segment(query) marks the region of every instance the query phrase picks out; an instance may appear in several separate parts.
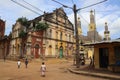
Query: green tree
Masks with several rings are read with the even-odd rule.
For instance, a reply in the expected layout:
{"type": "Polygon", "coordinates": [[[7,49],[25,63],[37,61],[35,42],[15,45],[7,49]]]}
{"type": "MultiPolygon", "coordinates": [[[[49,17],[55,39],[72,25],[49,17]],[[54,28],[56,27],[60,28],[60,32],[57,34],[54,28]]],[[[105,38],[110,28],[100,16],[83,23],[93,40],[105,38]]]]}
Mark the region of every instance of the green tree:
{"type": "Polygon", "coordinates": [[[22,38],[26,37],[27,33],[26,32],[22,30],[19,34],[19,37],[22,38]]]}
{"type": "Polygon", "coordinates": [[[23,18],[19,18],[18,17],[17,22],[19,22],[23,25],[28,27],[30,24],[28,21],[29,20],[25,17],[21,17],[23,18]]]}
{"type": "Polygon", "coordinates": [[[48,28],[48,24],[44,23],[40,22],[42,23],[37,23],[35,27],[36,30],[46,30],[48,28]]]}

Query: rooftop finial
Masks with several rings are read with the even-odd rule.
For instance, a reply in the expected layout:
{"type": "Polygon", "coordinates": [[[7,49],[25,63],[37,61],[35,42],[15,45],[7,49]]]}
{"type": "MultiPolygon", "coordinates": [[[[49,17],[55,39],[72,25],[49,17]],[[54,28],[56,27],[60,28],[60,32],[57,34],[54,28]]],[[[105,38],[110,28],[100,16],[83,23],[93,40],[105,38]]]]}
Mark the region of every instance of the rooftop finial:
{"type": "Polygon", "coordinates": [[[107,22],[105,22],[105,26],[107,26],[107,22]]]}
{"type": "Polygon", "coordinates": [[[90,13],[93,13],[93,10],[91,10],[90,13]]]}
{"type": "Polygon", "coordinates": [[[80,17],[78,17],[78,21],[80,21],[80,17]]]}

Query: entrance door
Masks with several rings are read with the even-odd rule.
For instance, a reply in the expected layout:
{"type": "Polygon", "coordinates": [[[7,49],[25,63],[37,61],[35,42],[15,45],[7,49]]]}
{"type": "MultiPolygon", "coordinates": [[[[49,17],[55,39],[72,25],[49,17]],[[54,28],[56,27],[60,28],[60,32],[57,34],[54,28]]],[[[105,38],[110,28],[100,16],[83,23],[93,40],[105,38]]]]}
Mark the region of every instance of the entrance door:
{"type": "Polygon", "coordinates": [[[61,59],[63,56],[63,47],[61,45],[60,50],[60,54],[59,55],[61,59]]]}
{"type": "Polygon", "coordinates": [[[39,53],[38,55],[39,49],[40,48],[35,48],[35,58],[39,58],[39,53]]]}
{"type": "Polygon", "coordinates": [[[39,46],[40,45],[36,44],[35,49],[35,58],[39,58],[39,46]]]}
{"type": "Polygon", "coordinates": [[[109,53],[108,48],[100,48],[99,51],[99,60],[100,68],[107,68],[109,63],[108,58],[109,53]]]}

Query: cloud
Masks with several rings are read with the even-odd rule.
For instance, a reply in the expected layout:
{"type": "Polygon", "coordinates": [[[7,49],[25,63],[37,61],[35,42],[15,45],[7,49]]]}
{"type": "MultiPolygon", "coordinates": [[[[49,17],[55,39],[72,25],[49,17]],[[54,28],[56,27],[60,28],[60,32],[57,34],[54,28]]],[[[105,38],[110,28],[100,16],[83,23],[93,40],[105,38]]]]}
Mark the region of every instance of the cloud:
{"type": "MultiPolygon", "coordinates": [[[[107,0],[106,2],[87,8],[83,9],[78,12],[78,17],[80,17],[81,21],[82,28],[83,32],[83,34],[86,34],[88,30],[88,26],[90,21],[89,22],[90,18],[89,15],[90,15],[89,11],[92,9],[93,11],[95,8],[96,20],[96,24],[97,30],[103,37],[104,35],[104,31],[105,21],[106,23],[107,21],[110,32],[112,38],[115,38],[120,36],[119,34],[118,36],[120,29],[120,11],[119,12],[120,7],[119,5],[120,1],[118,0],[107,0]]],[[[39,15],[36,14],[16,4],[10,0],[4,0],[0,1],[0,6],[1,4],[0,11],[0,15],[3,20],[6,20],[6,34],[8,34],[11,29],[12,26],[18,18],[23,16],[29,18],[27,19],[32,19],[39,16],[39,15]]],[[[31,4],[42,10],[42,11],[51,12],[57,8],[62,7],[62,6],[57,3],[56,3],[51,0],[24,0],[31,4]]],[[[77,9],[80,8],[86,7],[87,6],[104,0],[73,0],[73,2],[77,5],[77,9]]],[[[67,14],[70,21],[74,24],[74,15],[72,10],[67,8],[64,8],[64,9],[67,14]]],[[[37,10],[29,5],[23,2],[23,0],[15,0],[36,11],[40,13],[40,14],[44,14],[42,12],[37,10]]],[[[59,0],[59,2],[60,2],[67,5],[71,7],[73,7],[73,4],[71,0],[68,1],[64,0],[59,0]]]]}
{"type": "Polygon", "coordinates": [[[4,0],[0,1],[1,8],[2,7],[8,8],[13,6],[11,1],[9,0],[4,0]]]}
{"type": "Polygon", "coordinates": [[[113,22],[112,23],[110,27],[111,33],[111,34],[115,35],[116,34],[117,36],[116,32],[117,34],[120,30],[120,18],[119,18],[113,22]]]}
{"type": "Polygon", "coordinates": [[[83,5],[83,7],[87,6],[100,2],[102,0],[84,0],[83,5]]]}

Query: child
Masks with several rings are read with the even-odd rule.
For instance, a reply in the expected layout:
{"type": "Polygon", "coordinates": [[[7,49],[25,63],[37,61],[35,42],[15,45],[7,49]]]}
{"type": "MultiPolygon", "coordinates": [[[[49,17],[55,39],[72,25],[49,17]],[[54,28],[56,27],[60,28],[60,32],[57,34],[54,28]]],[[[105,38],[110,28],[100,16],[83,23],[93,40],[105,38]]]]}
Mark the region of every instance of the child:
{"type": "Polygon", "coordinates": [[[41,69],[41,76],[45,77],[46,65],[45,66],[44,62],[42,62],[41,69]]]}
{"type": "Polygon", "coordinates": [[[26,68],[27,68],[28,62],[27,58],[25,61],[26,68]]]}
{"type": "Polygon", "coordinates": [[[21,63],[19,59],[17,63],[18,67],[19,69],[21,64],[21,63]]]}

